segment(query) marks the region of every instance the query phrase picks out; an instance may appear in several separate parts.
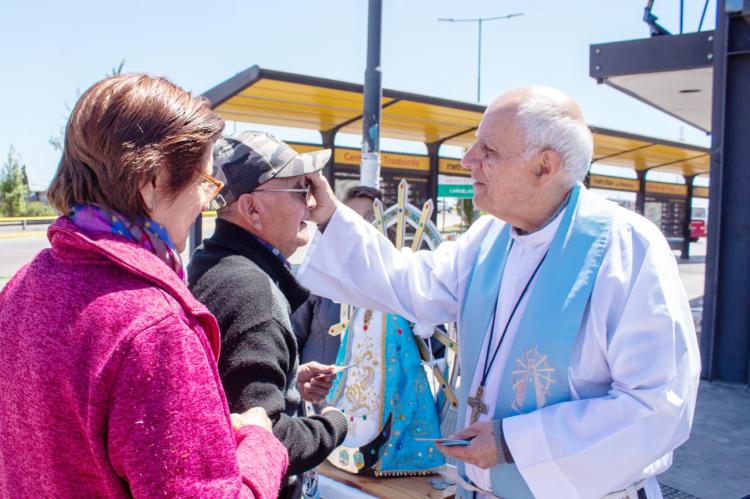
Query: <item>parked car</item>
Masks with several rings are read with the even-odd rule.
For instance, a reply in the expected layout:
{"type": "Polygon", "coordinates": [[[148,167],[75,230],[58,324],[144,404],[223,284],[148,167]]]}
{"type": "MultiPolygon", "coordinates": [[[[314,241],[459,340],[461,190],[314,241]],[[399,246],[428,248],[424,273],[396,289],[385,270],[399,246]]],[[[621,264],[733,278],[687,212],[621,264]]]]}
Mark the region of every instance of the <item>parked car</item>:
{"type": "Polygon", "coordinates": [[[692,209],[690,227],[690,238],[691,242],[697,242],[700,237],[707,237],[707,209],[703,207],[694,207],[692,209]]]}

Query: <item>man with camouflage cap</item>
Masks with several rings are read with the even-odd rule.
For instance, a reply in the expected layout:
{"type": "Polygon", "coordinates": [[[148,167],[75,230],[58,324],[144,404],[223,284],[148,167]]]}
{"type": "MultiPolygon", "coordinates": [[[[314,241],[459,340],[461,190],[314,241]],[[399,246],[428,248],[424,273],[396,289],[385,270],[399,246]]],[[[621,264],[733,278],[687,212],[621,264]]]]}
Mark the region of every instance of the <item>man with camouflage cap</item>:
{"type": "Polygon", "coordinates": [[[319,416],[301,417],[301,399],[316,402],[324,398],[332,384],[333,367],[312,362],[299,366],[297,343],[291,327],[291,314],[310,294],[292,275],[287,259],[297,248],[307,243],[309,237],[305,222],[315,205],[305,175],[321,170],[330,158],[331,150],[301,154],[268,133],[244,132],[219,140],[214,149],[215,176],[225,184],[217,198],[219,207],[215,231],[194,254],[188,268],[190,287],[196,297],[205,304],[218,320],[222,336],[219,371],[231,412],[241,412],[256,405],[265,408],[273,423],[273,432],[286,446],[289,452],[289,476],[279,496],[298,499],[301,494],[299,475],[319,465],[343,441],[347,431],[347,420],[340,411],[327,406],[319,416]]]}

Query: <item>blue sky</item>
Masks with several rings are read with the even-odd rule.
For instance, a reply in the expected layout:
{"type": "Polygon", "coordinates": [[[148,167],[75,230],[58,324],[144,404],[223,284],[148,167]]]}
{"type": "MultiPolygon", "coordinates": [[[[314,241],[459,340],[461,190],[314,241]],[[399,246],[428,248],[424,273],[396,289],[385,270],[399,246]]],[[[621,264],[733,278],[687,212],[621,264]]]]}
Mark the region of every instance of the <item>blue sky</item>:
{"type": "MultiPolygon", "coordinates": [[[[44,188],[54,173],[60,156],[48,143],[48,137],[57,134],[79,90],[84,90],[125,59],[125,71],[162,74],[189,90],[200,93],[254,64],[267,68],[361,83],[365,69],[367,0],[277,0],[273,2],[218,0],[200,3],[192,0],[178,2],[133,0],[128,2],[88,1],[69,2],[6,0],[1,10],[0,51],[0,154],[4,158],[12,143],[27,166],[33,188],[44,188]]],[[[469,102],[476,100],[477,25],[441,23],[436,18],[494,16],[523,11],[524,16],[485,24],[483,40],[482,103],[508,89],[529,84],[552,85],[570,93],[581,104],[589,124],[707,146],[709,141],[703,133],[589,78],[589,44],[647,37],[649,32],[641,19],[646,0],[504,1],[384,0],[382,62],[384,87],[469,102]]],[[[653,10],[666,28],[678,31],[679,0],[659,0],[653,10]]],[[[696,31],[704,1],[686,0],[685,31],[696,31]]],[[[317,140],[317,134],[287,130],[279,135],[289,140],[317,140]]],[[[383,140],[383,149],[420,150],[418,146],[383,140]]],[[[713,29],[716,6],[711,0],[703,29],[713,29]]],[[[357,143],[356,137],[342,138],[345,144],[357,143]]]]}

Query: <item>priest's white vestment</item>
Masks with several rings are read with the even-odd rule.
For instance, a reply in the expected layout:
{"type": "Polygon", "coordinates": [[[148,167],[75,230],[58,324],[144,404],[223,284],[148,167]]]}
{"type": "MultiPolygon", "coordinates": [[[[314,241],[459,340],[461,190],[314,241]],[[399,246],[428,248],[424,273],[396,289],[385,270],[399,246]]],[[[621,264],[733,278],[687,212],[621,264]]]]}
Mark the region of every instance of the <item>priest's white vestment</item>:
{"type": "MultiPolygon", "coordinates": [[[[571,355],[568,380],[572,400],[503,419],[503,432],[518,470],[534,496],[542,498],[595,498],[643,482],[649,499],[662,497],[654,477],[671,466],[672,451],[689,437],[701,366],[691,311],[672,252],[660,231],[649,220],[618,206],[612,221],[610,238],[571,355]]],[[[316,233],[296,277],[314,293],[348,304],[400,314],[411,321],[432,324],[459,322],[464,295],[482,240],[503,221],[485,215],[455,242],[444,242],[435,251],[397,252],[385,237],[348,208],[340,206],[322,234],[316,233]]],[[[502,277],[494,325],[492,352],[523,289],[551,243],[560,222],[561,214],[536,232],[522,236],[511,228],[513,242],[502,277]]],[[[489,373],[484,400],[490,408],[479,420],[487,420],[492,413],[513,340],[528,297],[522,298],[489,373]]],[[[467,464],[466,475],[479,487],[490,491],[489,472],[467,464]]],[[[470,393],[475,393],[483,366],[481,361],[478,366],[462,366],[462,374],[472,382],[470,393]]],[[[580,206],[585,211],[593,194],[582,188],[580,206]]],[[[458,348],[468,334],[458,329],[458,348]]],[[[487,295],[487,307],[493,306],[496,297],[487,295]]],[[[486,351],[489,335],[485,333],[482,351],[486,351]]]]}

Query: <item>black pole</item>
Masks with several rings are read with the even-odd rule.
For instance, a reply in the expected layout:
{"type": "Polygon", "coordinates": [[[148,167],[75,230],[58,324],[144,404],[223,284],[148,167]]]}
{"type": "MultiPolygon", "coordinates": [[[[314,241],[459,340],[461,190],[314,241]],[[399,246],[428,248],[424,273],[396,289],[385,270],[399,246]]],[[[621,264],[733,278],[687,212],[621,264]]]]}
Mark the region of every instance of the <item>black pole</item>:
{"type": "Polygon", "coordinates": [[[322,141],[323,148],[327,149],[331,149],[332,153],[328,163],[323,170],[324,175],[335,192],[335,157],[336,153],[335,146],[335,139],[339,128],[333,128],[335,129],[320,132],[322,141]]]}
{"type": "Polygon", "coordinates": [[[202,214],[199,214],[194,223],[191,229],[189,241],[189,249],[190,257],[194,253],[196,249],[202,242],[202,226],[203,218],[202,214]]]}
{"type": "Polygon", "coordinates": [[[428,196],[433,200],[434,208],[432,215],[432,221],[437,224],[438,202],[439,168],[439,151],[443,141],[443,140],[426,144],[429,160],[429,164],[428,189],[428,196]]]}
{"type": "Polygon", "coordinates": [[[684,14],[684,0],[680,0],[680,9],[679,30],[679,34],[683,34],[684,14]]]}
{"type": "Polygon", "coordinates": [[[645,216],[645,202],[647,182],[646,181],[646,177],[648,170],[637,170],[636,172],[639,183],[639,187],[638,191],[636,195],[636,212],[640,214],[645,216]]]}
{"type": "Polygon", "coordinates": [[[361,184],[375,188],[379,188],[380,170],[379,144],[381,113],[382,89],[380,60],[381,44],[382,0],[369,0],[368,13],[368,30],[367,65],[365,73],[364,94],[362,152],[361,157],[361,184]]]}
{"type": "Polygon", "coordinates": [[[747,83],[750,79],[750,8],[743,10],[747,0],[735,10],[730,10],[737,3],[720,0],[717,4],[713,65],[713,86],[708,237],[701,342],[701,352],[705,378],[750,383],[750,285],[750,269],[747,258],[750,253],[750,232],[748,226],[750,219],[746,203],[747,193],[750,189],[750,171],[747,167],[747,159],[750,155],[750,143],[747,139],[747,131],[750,127],[750,101],[747,97],[747,83]]]}
{"type": "Polygon", "coordinates": [[[684,218],[682,221],[683,225],[682,229],[683,235],[683,241],[681,251],[681,258],[687,260],[689,259],[690,254],[691,232],[692,206],[694,195],[694,183],[695,175],[686,176],[683,177],[687,186],[687,191],[686,208],[684,218]]]}
{"type": "Polygon", "coordinates": [[[709,1],[710,0],[706,0],[704,4],[703,10],[701,16],[697,31],[700,32],[702,28],[702,27],[705,17],[709,1]]]}

